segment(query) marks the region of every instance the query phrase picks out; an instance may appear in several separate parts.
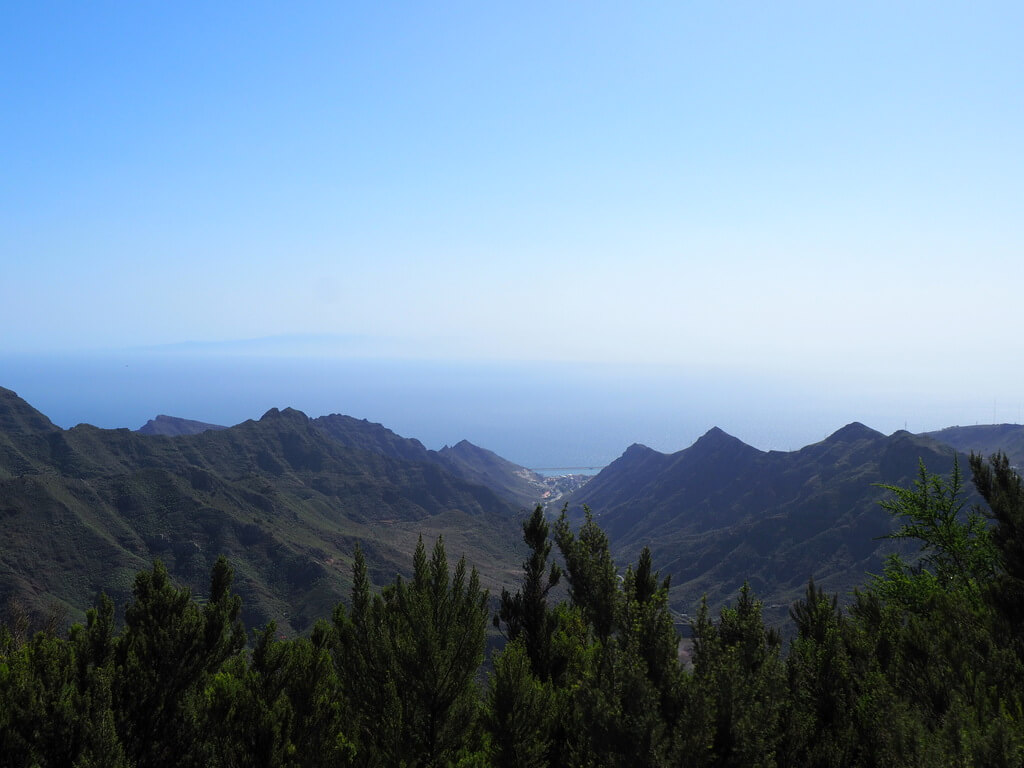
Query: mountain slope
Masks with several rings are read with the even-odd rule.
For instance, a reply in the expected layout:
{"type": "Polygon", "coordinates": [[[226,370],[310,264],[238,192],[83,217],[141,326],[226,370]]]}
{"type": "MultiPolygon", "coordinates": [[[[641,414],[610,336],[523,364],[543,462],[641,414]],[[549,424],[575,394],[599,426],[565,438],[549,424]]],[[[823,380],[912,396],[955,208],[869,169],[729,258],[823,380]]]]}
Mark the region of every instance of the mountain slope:
{"type": "Polygon", "coordinates": [[[17,396],[16,392],[0,387],[0,480],[19,476],[32,468],[31,456],[44,445],[48,436],[60,430],[48,418],[17,396]]]}
{"type": "Polygon", "coordinates": [[[47,417],[32,407],[11,390],[0,387],[0,434],[9,437],[45,434],[60,430],[47,417]]]}
{"type": "Polygon", "coordinates": [[[453,447],[445,446],[439,451],[428,450],[417,440],[400,436],[382,425],[338,414],[332,414],[312,420],[314,424],[327,436],[343,445],[409,461],[434,463],[442,467],[448,472],[471,483],[485,486],[520,508],[529,509],[551,496],[550,491],[553,486],[539,475],[465,440],[453,447]]]}
{"type": "Polygon", "coordinates": [[[339,414],[332,414],[313,419],[313,424],[331,439],[347,447],[363,450],[398,459],[417,462],[425,462],[432,461],[431,452],[427,450],[419,440],[403,437],[380,424],[339,414]]]}
{"type": "Polygon", "coordinates": [[[713,606],[733,598],[745,579],[781,620],[790,602],[801,594],[810,575],[827,589],[846,594],[870,572],[879,572],[885,552],[892,551],[892,542],[878,540],[891,531],[892,521],[878,503],[886,492],[878,484],[907,485],[915,479],[920,458],[931,472],[946,474],[952,469],[953,450],[932,440],[900,431],[889,437],[854,422],[824,440],[794,452],[761,452],[718,430],[712,430],[687,449],[668,456],[637,445],[630,448],[571,499],[574,509],[586,503],[609,534],[615,555],[621,562],[634,561],[642,548],[648,545],[659,568],[673,575],[673,600],[679,609],[692,613],[705,593],[713,606]]]}
{"type": "Polygon", "coordinates": [[[34,609],[47,610],[56,604],[78,617],[101,589],[123,603],[135,572],[161,557],[173,575],[202,595],[212,562],[222,553],[232,559],[249,626],[258,626],[273,618],[299,632],[348,595],[352,549],[358,541],[367,555],[373,581],[383,584],[408,568],[418,535],[431,540],[443,534],[452,557],[465,553],[491,589],[508,583],[518,568],[519,527],[512,508],[489,490],[454,477],[434,462],[415,463],[345,446],[326,437],[304,414],[290,409],[270,411],[258,421],[248,421],[231,428],[171,438],[81,425],[69,430],[45,427],[20,400],[4,397],[0,422],[20,424],[19,430],[0,434],[13,450],[0,455],[0,604],[15,596],[34,609]]]}
{"type": "Polygon", "coordinates": [[[525,508],[530,508],[543,501],[551,500],[551,491],[554,486],[547,484],[542,476],[503,458],[490,451],[463,440],[453,446],[445,446],[435,454],[440,462],[452,472],[465,479],[485,486],[525,508]]]}
{"type": "Polygon", "coordinates": [[[924,433],[924,436],[950,446],[963,453],[974,452],[987,457],[997,452],[1004,452],[1012,465],[1019,468],[1024,466],[1024,426],[1015,424],[995,424],[991,425],[960,426],[950,427],[934,432],[924,433]]]}

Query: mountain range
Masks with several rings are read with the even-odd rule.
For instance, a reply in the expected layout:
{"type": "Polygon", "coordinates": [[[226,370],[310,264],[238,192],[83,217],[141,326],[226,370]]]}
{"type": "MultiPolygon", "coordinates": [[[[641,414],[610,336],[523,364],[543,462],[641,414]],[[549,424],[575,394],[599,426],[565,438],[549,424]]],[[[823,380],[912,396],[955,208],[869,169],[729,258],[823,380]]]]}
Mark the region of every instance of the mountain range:
{"type": "Polygon", "coordinates": [[[569,499],[575,516],[585,504],[591,508],[622,561],[634,560],[643,546],[650,546],[655,564],[673,576],[672,602],[678,609],[692,614],[705,594],[713,607],[733,598],[746,580],[766,605],[766,618],[782,622],[791,602],[802,594],[810,577],[827,590],[845,597],[871,573],[880,573],[885,556],[896,547],[885,538],[895,523],[879,503],[888,493],[882,485],[908,486],[916,479],[921,461],[929,472],[948,475],[953,468],[955,448],[928,436],[901,431],[888,436],[854,422],[819,442],[791,452],[760,451],[714,427],[687,449],[666,455],[636,444],[569,499]]]}
{"type": "Polygon", "coordinates": [[[81,425],[62,431],[9,390],[0,390],[0,542],[0,601],[14,596],[33,611],[80,615],[102,589],[121,605],[129,594],[134,574],[160,557],[175,577],[201,595],[217,555],[227,554],[236,570],[236,587],[243,598],[248,626],[260,626],[270,619],[299,632],[349,594],[351,557],[357,542],[363,547],[374,583],[388,583],[411,567],[411,553],[419,535],[430,541],[443,534],[453,556],[466,555],[492,590],[510,582],[518,566],[518,509],[489,489],[460,479],[433,462],[401,460],[377,451],[349,447],[323,433],[314,421],[294,409],[270,410],[262,418],[228,428],[172,437],[81,425]]]}
{"type": "Polygon", "coordinates": [[[986,456],[999,452],[1005,453],[1011,464],[1016,468],[1024,467],[1024,428],[1020,425],[1010,424],[955,426],[932,432],[924,433],[924,435],[964,453],[974,452],[986,456]]]}
{"type": "Polygon", "coordinates": [[[417,538],[443,535],[452,556],[466,555],[493,593],[518,584],[523,556],[520,525],[524,512],[543,499],[553,515],[565,500],[575,518],[587,504],[609,536],[615,561],[623,568],[649,545],[656,568],[673,577],[672,604],[680,613],[692,614],[704,594],[713,607],[732,599],[745,579],[766,604],[766,619],[781,621],[809,577],[844,597],[871,572],[878,572],[893,543],[883,539],[894,523],[879,505],[886,484],[906,486],[915,480],[921,460],[932,473],[948,474],[957,451],[1017,451],[1024,443],[1024,428],[1014,425],[955,428],[920,436],[901,431],[887,436],[856,422],[797,452],[760,451],[714,427],[687,449],[666,455],[636,443],[585,485],[543,477],[466,441],[433,451],[378,424],[337,414],[315,418],[287,408],[229,427],[159,415],[139,430],[105,430],[86,425],[62,430],[10,390],[0,389],[0,590],[0,606],[13,597],[36,613],[57,612],[77,619],[103,589],[120,605],[128,597],[134,573],[161,558],[175,577],[202,596],[210,566],[220,553],[231,558],[249,627],[274,619],[287,631],[302,632],[348,595],[351,558],[356,542],[364,549],[374,584],[390,583],[396,573],[407,573],[417,538]]]}
{"type": "MultiPolygon", "coordinates": [[[[537,502],[554,503],[582,484],[583,476],[546,477],[507,460],[490,451],[463,440],[453,446],[445,446],[438,451],[429,450],[418,440],[401,436],[379,424],[339,414],[333,414],[312,419],[313,424],[331,439],[352,449],[363,450],[405,461],[434,463],[456,476],[473,483],[486,486],[514,504],[530,510],[537,502]]],[[[160,434],[170,436],[197,434],[211,430],[220,430],[228,427],[163,415],[159,415],[137,430],[140,434],[160,434]]]]}

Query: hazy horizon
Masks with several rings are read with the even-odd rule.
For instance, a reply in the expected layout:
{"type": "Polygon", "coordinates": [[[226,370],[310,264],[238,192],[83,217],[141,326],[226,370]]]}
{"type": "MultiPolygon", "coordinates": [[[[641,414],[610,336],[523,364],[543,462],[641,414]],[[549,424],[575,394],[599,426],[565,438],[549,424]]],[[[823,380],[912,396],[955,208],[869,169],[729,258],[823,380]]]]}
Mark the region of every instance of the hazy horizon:
{"type": "Polygon", "coordinates": [[[260,418],[270,408],[294,407],[313,417],[335,412],[376,422],[434,449],[466,439],[520,464],[533,467],[604,466],[636,441],[667,454],[689,446],[703,433],[715,426],[762,450],[795,450],[821,439],[854,420],[887,434],[902,428],[918,433],[956,425],[1020,421],[1021,401],[923,397],[912,392],[858,393],[829,382],[765,376],[741,371],[657,366],[445,361],[339,357],[283,357],[258,353],[261,341],[240,345],[212,345],[199,354],[192,345],[174,350],[120,350],[101,354],[0,356],[0,386],[12,389],[64,429],[82,422],[105,428],[137,429],[158,413],[224,425],[260,418]],[[226,348],[250,350],[228,355],[226,348]]]}
{"type": "Polygon", "coordinates": [[[204,420],[257,417],[263,407],[291,405],[370,418],[430,444],[467,438],[524,462],[536,453],[525,433],[547,427],[565,462],[582,448],[559,433],[601,416],[611,433],[587,437],[605,457],[620,438],[674,451],[714,424],[759,447],[796,448],[856,419],[885,431],[1018,419],[1024,375],[1019,297],[1024,273],[1024,51],[1021,4],[519,4],[512,8],[463,2],[361,6],[319,2],[284,6],[232,3],[119,7],[58,1],[7,5],[0,28],[0,141],[5,149],[0,184],[0,363],[3,380],[53,416],[131,427],[161,411],[204,420]],[[136,378],[154,392],[145,402],[98,359],[237,356],[241,347],[278,385],[242,376],[189,393],[207,374],[178,378],[167,362],[136,378]],[[316,384],[315,370],[345,368],[358,381],[316,384]],[[503,398],[518,416],[473,405],[503,398]]]}

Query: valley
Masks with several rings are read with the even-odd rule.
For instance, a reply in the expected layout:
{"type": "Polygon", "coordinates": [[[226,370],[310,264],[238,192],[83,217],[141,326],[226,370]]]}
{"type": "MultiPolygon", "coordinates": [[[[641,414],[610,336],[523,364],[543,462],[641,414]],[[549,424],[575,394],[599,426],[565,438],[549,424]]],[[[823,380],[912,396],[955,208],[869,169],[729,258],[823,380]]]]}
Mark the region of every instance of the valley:
{"type": "Polygon", "coordinates": [[[15,601],[37,613],[80,617],[101,590],[123,602],[135,572],[163,559],[172,576],[201,594],[211,565],[223,553],[234,563],[247,626],[256,627],[273,620],[299,634],[348,595],[352,552],[357,541],[366,553],[372,583],[383,585],[404,571],[417,540],[443,536],[449,551],[476,566],[492,596],[515,584],[523,554],[520,525],[534,505],[543,504],[552,519],[564,505],[577,522],[587,506],[608,535],[616,563],[623,568],[649,546],[656,566],[672,578],[671,603],[676,616],[694,616],[703,595],[715,609],[733,599],[745,581],[765,603],[766,620],[781,624],[810,577],[844,601],[868,573],[878,573],[894,543],[884,538],[894,525],[879,503],[887,494],[882,486],[912,483],[921,460],[932,473],[949,473],[957,450],[988,453],[1014,446],[1022,431],[1018,426],[959,428],[920,436],[901,431],[887,436],[856,422],[799,451],[759,451],[715,427],[687,449],[669,455],[635,444],[595,476],[542,476],[464,440],[435,452],[378,424],[338,414],[312,418],[288,407],[230,427],[167,416],[155,417],[138,431],[100,429],[86,425],[62,430],[9,389],[0,392],[0,605],[15,601]]]}

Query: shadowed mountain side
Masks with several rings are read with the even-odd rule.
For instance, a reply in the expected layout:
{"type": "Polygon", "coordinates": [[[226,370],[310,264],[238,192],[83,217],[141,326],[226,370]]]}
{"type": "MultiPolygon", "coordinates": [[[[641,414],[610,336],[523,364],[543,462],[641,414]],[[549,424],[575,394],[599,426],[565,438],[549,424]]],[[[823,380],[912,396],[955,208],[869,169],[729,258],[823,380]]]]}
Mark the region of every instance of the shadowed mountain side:
{"type": "Polygon", "coordinates": [[[1016,424],[998,424],[996,425],[955,426],[932,432],[924,433],[923,435],[950,446],[963,453],[973,452],[986,457],[1001,451],[1006,454],[1011,464],[1019,470],[1024,466],[1024,426],[1016,424]]]}
{"type": "Polygon", "coordinates": [[[221,430],[227,428],[223,426],[165,415],[159,415],[150,420],[136,431],[141,434],[175,436],[198,434],[210,430],[221,430]]]}
{"type": "Polygon", "coordinates": [[[339,414],[333,414],[312,419],[312,423],[328,437],[345,446],[408,461],[421,462],[434,461],[430,453],[419,440],[403,437],[380,424],[339,414]]]}
{"type": "Polygon", "coordinates": [[[471,482],[475,482],[490,488],[500,495],[516,502],[521,506],[529,509],[545,499],[545,493],[548,489],[542,476],[503,458],[489,450],[476,446],[465,439],[453,446],[445,446],[436,454],[441,462],[453,472],[471,482]]]}
{"type": "Polygon", "coordinates": [[[689,448],[672,455],[666,455],[636,444],[570,498],[573,508],[587,503],[600,517],[600,522],[613,541],[622,541],[660,527],[674,528],[680,526],[720,527],[729,523],[736,497],[747,493],[748,489],[734,485],[735,478],[749,476],[755,480],[758,474],[746,472],[763,453],[715,427],[700,438],[689,448]]]}
{"type": "Polygon", "coordinates": [[[827,590],[846,595],[871,572],[879,572],[885,553],[893,550],[893,542],[877,540],[892,530],[890,515],[877,504],[887,494],[878,484],[909,485],[916,477],[921,458],[931,472],[946,474],[952,470],[953,450],[930,439],[900,431],[888,437],[855,422],[822,441],[793,452],[761,452],[714,428],[689,448],[669,456],[634,445],[571,499],[574,515],[586,503],[608,533],[618,562],[635,561],[642,547],[650,546],[655,563],[673,578],[672,598],[678,609],[692,614],[705,593],[713,607],[732,599],[746,579],[769,608],[773,621],[783,619],[790,602],[801,595],[810,576],[827,590]]]}
{"type": "MultiPolygon", "coordinates": [[[[439,451],[428,450],[419,440],[403,437],[380,424],[339,414],[332,414],[311,420],[315,427],[332,440],[349,448],[366,451],[404,461],[437,464],[453,475],[469,482],[487,487],[519,508],[530,510],[538,503],[556,502],[565,494],[565,487],[577,487],[583,480],[576,477],[572,483],[563,478],[546,478],[465,440],[452,447],[446,446],[439,451]]],[[[159,415],[137,431],[141,434],[176,436],[196,434],[211,430],[224,430],[223,426],[169,416],[159,415]]]]}
{"type": "Polygon", "coordinates": [[[45,434],[60,430],[46,416],[27,403],[11,390],[0,387],[0,434],[10,437],[22,435],[34,435],[45,434]]]}
{"type": "Polygon", "coordinates": [[[545,498],[549,487],[541,476],[509,461],[490,451],[463,440],[453,447],[445,446],[439,451],[428,450],[417,440],[400,436],[379,424],[338,414],[314,418],[313,423],[327,436],[343,445],[410,461],[435,463],[454,475],[468,482],[485,486],[518,507],[530,510],[545,498]]]}
{"type": "MultiPolygon", "coordinates": [[[[513,509],[489,490],[454,477],[435,463],[415,463],[346,447],[328,438],[300,411],[273,409],[260,419],[222,430],[170,438],[82,425],[66,431],[54,428],[37,434],[2,434],[17,453],[15,467],[3,453],[0,477],[0,604],[14,596],[35,610],[65,609],[78,618],[102,589],[121,605],[129,594],[134,574],[160,557],[175,577],[203,595],[212,564],[221,553],[232,560],[248,626],[259,626],[273,618],[299,632],[349,594],[351,557],[356,541],[362,544],[374,583],[387,583],[407,569],[419,534],[431,541],[442,534],[453,557],[464,553],[492,591],[512,582],[519,568],[520,527],[513,509]]],[[[9,423],[28,406],[6,398],[0,422],[9,423]]]]}
{"type": "Polygon", "coordinates": [[[30,471],[32,466],[31,456],[38,450],[43,450],[49,436],[60,431],[47,417],[32,407],[11,390],[0,387],[0,480],[14,476],[15,477],[26,471],[30,471]]]}

